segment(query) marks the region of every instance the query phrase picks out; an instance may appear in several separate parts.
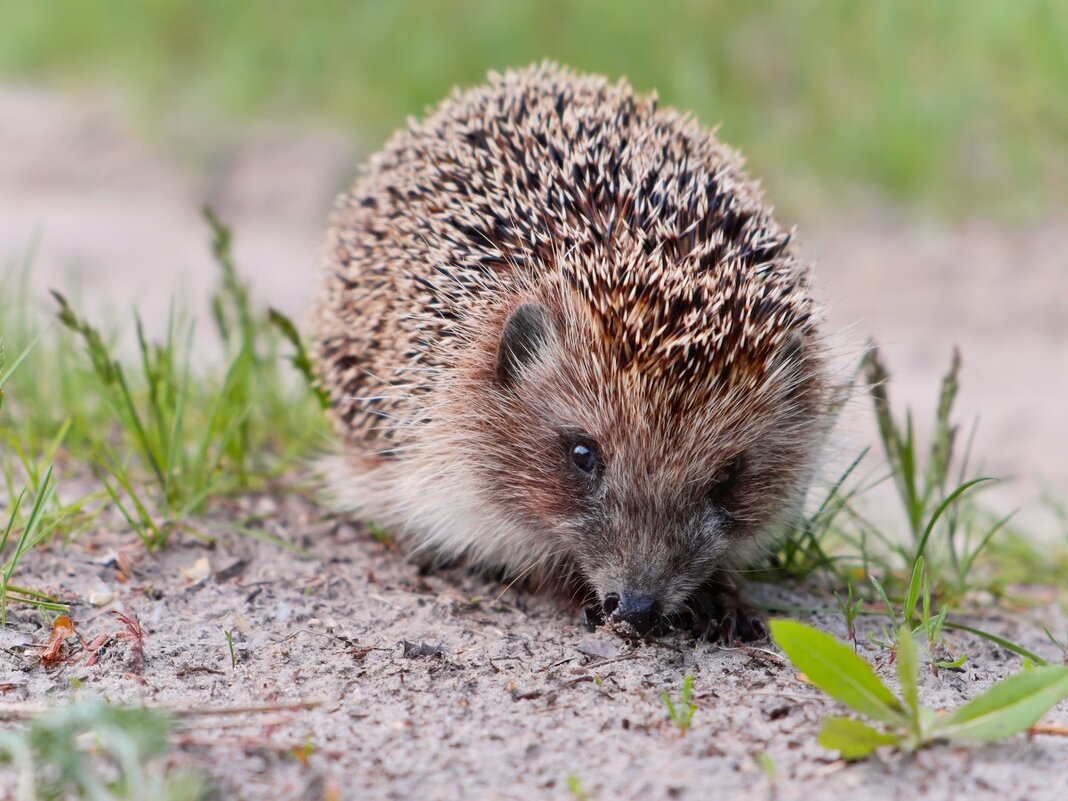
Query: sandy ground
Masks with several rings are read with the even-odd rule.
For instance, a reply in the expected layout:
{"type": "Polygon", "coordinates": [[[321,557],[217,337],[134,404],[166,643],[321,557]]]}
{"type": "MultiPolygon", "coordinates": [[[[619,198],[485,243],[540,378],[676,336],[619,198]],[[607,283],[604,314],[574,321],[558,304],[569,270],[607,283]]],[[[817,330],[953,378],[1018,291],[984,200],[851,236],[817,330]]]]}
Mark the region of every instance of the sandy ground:
{"type": "MultiPolygon", "coordinates": [[[[22,577],[75,603],[74,622],[88,639],[120,628],[107,610],[116,605],[137,616],[145,630],[143,673],[136,678],[129,643],[116,641],[94,667],[75,646],[63,664],[46,671],[30,646],[48,637],[38,616],[20,609],[0,638],[0,717],[70,696],[72,678],[109,698],[152,701],[185,709],[316,701],[313,708],[201,719],[182,738],[177,760],[206,767],[226,798],[322,798],[336,787],[344,798],[567,798],[566,778],[574,774],[595,798],[917,798],[1068,798],[1068,741],[1020,738],[993,747],[941,747],[914,757],[885,756],[848,768],[814,744],[819,719],[832,708],[772,655],[674,638],[630,648],[609,632],[586,632],[575,613],[551,600],[458,573],[424,577],[382,545],[293,498],[249,500],[272,531],[311,550],[308,559],[247,538],[222,537],[213,550],[185,536],[159,556],[146,556],[116,517],[66,549],[35,554],[22,577]],[[659,691],[677,691],[686,671],[694,674],[698,708],[692,732],[682,737],[666,721],[659,691]],[[441,645],[441,656],[406,658],[403,641],[441,645]],[[124,584],[114,565],[120,550],[136,562],[124,584]],[[182,576],[206,556],[212,574],[196,581],[182,576]],[[316,747],[305,765],[288,752],[308,740],[316,747]],[[235,631],[238,661],[232,668],[224,635],[235,631]],[[763,751],[777,767],[770,780],[755,760],[763,751]],[[110,607],[86,603],[115,595],[110,607]]],[[[76,101],[42,90],[0,85],[0,258],[17,259],[41,233],[30,277],[36,289],[78,287],[87,304],[120,310],[137,303],[150,327],[161,322],[173,292],[199,305],[215,277],[197,207],[209,201],[233,224],[239,261],[259,298],[298,316],[310,295],[322,224],[334,194],[351,176],[356,152],[343,136],[272,127],[244,135],[239,146],[164,138],[149,146],[110,103],[76,101]]],[[[937,227],[906,217],[873,214],[801,227],[806,253],[818,262],[817,280],[843,355],[856,354],[869,334],[882,343],[895,374],[894,395],[925,417],[954,343],[965,353],[961,414],[983,414],[976,450],[989,472],[1022,477],[990,497],[995,506],[1025,505],[1038,527],[1048,524],[1033,504],[1040,487],[1064,495],[1068,484],[1068,417],[1068,230],[1062,216],[1024,230],[974,223],[937,227]]],[[[953,637],[952,646],[970,655],[965,671],[925,677],[925,701],[948,708],[1019,668],[1018,659],[981,641],[953,637]]],[[[982,623],[1051,658],[1057,656],[1037,625],[1014,618],[982,623]]],[[[871,436],[861,403],[839,433],[837,452],[853,454],[871,436]]],[[[766,587],[763,600],[820,609],[827,599],[766,587]]],[[[246,509],[217,508],[204,530],[215,535],[246,509]]],[[[1064,631],[1064,615],[1049,605],[1031,616],[1064,631]]],[[[841,615],[814,612],[813,621],[842,634],[841,615]]],[[[862,652],[889,676],[885,652],[865,646],[862,652]]],[[[1065,704],[1050,719],[1068,723],[1065,704]]]]}
{"type": "MultiPolygon", "coordinates": [[[[222,509],[202,527],[210,535],[250,512],[263,517],[267,530],[311,550],[304,559],[247,537],[222,537],[212,549],[186,536],[157,557],[147,556],[107,517],[99,534],[33,557],[34,582],[63,598],[111,600],[105,608],[79,602],[72,616],[85,639],[122,630],[108,610],[116,607],[136,616],[144,630],[143,665],[138,675],[131,643],[115,640],[93,667],[72,638],[63,663],[46,670],[31,643],[43,643],[49,636],[38,615],[21,609],[2,633],[0,718],[73,696],[72,679],[109,698],[215,711],[215,716],[187,718],[175,761],[207,770],[225,799],[495,799],[570,798],[566,779],[574,774],[593,799],[709,798],[796,799],[880,798],[1061,799],[1068,797],[1068,739],[1020,737],[992,746],[940,746],[912,757],[886,755],[849,767],[815,743],[820,719],[835,708],[765,648],[734,650],[679,636],[633,645],[604,630],[591,633],[580,623],[580,613],[553,600],[455,572],[425,576],[357,528],[330,520],[298,500],[261,498],[222,509]],[[677,694],[687,671],[694,675],[696,711],[692,727],[684,736],[668,721],[659,693],[677,694]],[[437,650],[436,656],[405,656],[405,641],[437,650]],[[756,760],[762,752],[772,759],[776,772],[770,780],[756,760]],[[228,707],[265,707],[257,714],[217,714],[228,707]],[[234,631],[237,665],[232,666],[224,631],[234,631]],[[291,754],[308,742],[314,751],[304,764],[291,754]],[[301,702],[318,704],[295,712],[277,708],[301,702]],[[125,556],[135,561],[128,577],[119,575],[125,556]]],[[[923,701],[936,708],[952,708],[1019,667],[1019,659],[982,641],[950,634],[951,650],[969,655],[963,671],[923,675],[923,701]]],[[[1015,614],[1011,621],[987,618],[982,624],[1054,660],[1058,655],[1037,626],[1015,614]]],[[[825,609],[826,599],[766,586],[755,593],[766,602],[825,609]]],[[[861,651],[892,684],[888,652],[866,643],[861,632],[861,651]]],[[[844,636],[842,615],[829,610],[800,616],[844,636]]],[[[1064,614],[1038,607],[1030,617],[1064,630],[1064,614]]],[[[1049,722],[1068,724],[1067,701],[1049,716],[1049,722]]],[[[11,777],[0,767],[0,798],[11,777]]]]}

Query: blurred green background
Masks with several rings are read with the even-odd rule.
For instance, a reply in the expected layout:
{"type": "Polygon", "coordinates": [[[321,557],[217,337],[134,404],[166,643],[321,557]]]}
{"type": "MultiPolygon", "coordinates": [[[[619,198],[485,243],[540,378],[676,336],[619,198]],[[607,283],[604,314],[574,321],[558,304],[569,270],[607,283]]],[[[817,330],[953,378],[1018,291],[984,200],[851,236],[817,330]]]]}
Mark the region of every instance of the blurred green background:
{"type": "Polygon", "coordinates": [[[394,127],[443,96],[452,85],[479,81],[486,71],[548,58],[615,77],[626,76],[641,90],[657,89],[666,102],[695,112],[708,125],[722,123],[721,137],[742,149],[777,201],[795,215],[847,207],[869,197],[947,217],[990,216],[1018,221],[1045,217],[1068,206],[1068,7],[1066,0],[835,0],[743,2],[545,1],[382,0],[299,2],[231,0],[140,0],[134,4],[92,0],[0,0],[0,75],[78,86],[119,87],[149,120],[162,121],[177,113],[227,121],[285,117],[343,126],[357,137],[363,151],[373,150],[394,127]]]}

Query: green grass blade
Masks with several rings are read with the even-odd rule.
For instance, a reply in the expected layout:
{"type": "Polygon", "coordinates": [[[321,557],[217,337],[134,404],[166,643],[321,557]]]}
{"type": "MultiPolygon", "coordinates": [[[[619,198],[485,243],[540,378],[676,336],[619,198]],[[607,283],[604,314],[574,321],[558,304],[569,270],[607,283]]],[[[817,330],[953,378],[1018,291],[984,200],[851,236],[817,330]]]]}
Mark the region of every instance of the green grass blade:
{"type": "Polygon", "coordinates": [[[880,440],[884,447],[886,457],[892,466],[899,462],[898,449],[900,438],[890,408],[888,389],[890,374],[883,363],[877,346],[871,342],[862,361],[862,369],[875,410],[880,440]]]}
{"type": "Polygon", "coordinates": [[[120,366],[116,364],[116,382],[119,389],[119,398],[122,402],[132,426],[143,457],[147,460],[157,478],[161,489],[167,484],[164,469],[159,460],[157,450],[149,436],[147,428],[142,421],[132,394],[126,381],[125,376],[120,366]]]}
{"type": "Polygon", "coordinates": [[[98,330],[79,317],[63,295],[53,290],[52,294],[59,307],[57,317],[61,324],[81,338],[98,378],[109,392],[109,400],[133,431],[142,455],[149,463],[156,475],[161,487],[166,483],[163,471],[159,463],[157,453],[139,412],[121,366],[113,357],[98,330]]]}
{"type": "Polygon", "coordinates": [[[912,574],[910,579],[902,609],[904,622],[910,626],[915,613],[917,603],[924,575],[924,559],[922,555],[915,560],[912,574]]]}
{"type": "Polygon", "coordinates": [[[30,353],[40,339],[39,334],[19,355],[11,365],[11,366],[5,369],[3,343],[0,339],[0,412],[2,410],[4,395],[3,388],[18,368],[28,357],[30,353]]]}
{"type": "Polygon", "coordinates": [[[897,670],[903,697],[909,712],[910,721],[909,726],[914,735],[918,738],[920,734],[919,728],[920,714],[918,677],[919,667],[916,646],[910,626],[906,623],[901,625],[897,632],[897,670]]]}
{"type": "Polygon", "coordinates": [[[127,494],[133,504],[138,518],[133,516],[122,502],[118,493],[106,479],[102,479],[106,489],[113,502],[134,531],[140,537],[147,548],[151,550],[166,544],[167,534],[155,521],[146,506],[137,494],[125,473],[124,469],[118,467],[114,468],[105,463],[104,468],[127,494]]]}
{"type": "MultiPolygon", "coordinates": [[[[3,565],[0,577],[0,625],[6,625],[7,588],[18,564],[27,551],[34,546],[50,531],[50,527],[40,532],[38,530],[45,507],[54,494],[53,467],[49,466],[42,483],[38,486],[34,500],[12,554],[3,565]]],[[[5,531],[3,541],[5,545],[13,527],[14,513],[5,531]]]]}
{"type": "Polygon", "coordinates": [[[289,318],[274,308],[269,308],[268,313],[270,321],[282,335],[294,348],[294,353],[289,359],[300,374],[309,388],[315,395],[321,407],[326,410],[330,405],[330,398],[325,389],[320,385],[315,376],[311,359],[295,326],[289,318]]]}
{"type": "Polygon", "coordinates": [[[231,529],[238,533],[276,546],[289,551],[304,558],[314,558],[314,554],[307,549],[286,540],[278,535],[259,528],[254,528],[249,526],[234,524],[231,529]]]}
{"type": "Polygon", "coordinates": [[[1029,660],[1036,665],[1044,667],[1049,662],[1037,654],[1027,649],[999,636],[965,624],[946,621],[942,624],[944,628],[968,632],[991,642],[1029,660]]]}
{"type": "Polygon", "coordinates": [[[874,576],[869,576],[870,580],[881,600],[884,606],[886,613],[892,625],[897,627],[897,618],[892,604],[881,582],[874,576]]]}
{"type": "Polygon", "coordinates": [[[934,433],[924,480],[924,507],[938,489],[944,487],[949,473],[957,430],[950,420],[953,405],[959,390],[959,373],[961,365],[960,351],[955,347],[949,368],[943,379],[937,409],[934,433]]]}
{"type": "Polygon", "coordinates": [[[24,487],[21,492],[16,496],[9,515],[8,521],[3,534],[0,538],[0,556],[5,549],[16,520],[20,508],[26,494],[26,490],[24,487]]]}
{"type": "Polygon", "coordinates": [[[927,543],[938,521],[948,508],[963,494],[976,485],[995,480],[991,477],[979,477],[966,482],[960,485],[941,502],[932,515],[917,545],[914,557],[914,561],[924,555],[927,543]]]}
{"type": "Polygon", "coordinates": [[[678,718],[678,714],[671,698],[667,691],[661,691],[661,699],[666,708],[669,718],[673,722],[677,722],[678,718]]]}
{"type": "Polygon", "coordinates": [[[144,533],[144,525],[135,520],[121,500],[116,490],[106,478],[101,478],[102,482],[115,507],[118,509],[132,530],[139,536],[146,548],[151,549],[151,537],[144,533]]]}
{"type": "Polygon", "coordinates": [[[996,521],[983,536],[977,545],[968,555],[964,560],[960,568],[959,573],[960,577],[966,577],[969,573],[975,561],[982,552],[989,544],[994,536],[1015,517],[1018,510],[1014,510],[996,521]]]}
{"type": "Polygon", "coordinates": [[[880,680],[868,663],[832,636],[795,621],[779,619],[770,622],[773,638],[794,665],[816,686],[829,695],[857,711],[879,721],[904,726],[906,720],[901,703],[880,680]]]}
{"type": "Polygon", "coordinates": [[[922,500],[917,486],[916,473],[916,445],[911,410],[907,409],[905,413],[905,435],[900,447],[900,475],[896,478],[901,484],[907,512],[910,522],[910,527],[914,537],[918,533],[924,510],[922,500]]]}
{"type": "Polygon", "coordinates": [[[1046,666],[1027,671],[999,682],[982,695],[967,704],[939,723],[937,730],[942,736],[988,741],[1000,739],[1026,730],[1036,723],[1050,709],[1068,696],[1068,666],[1046,666]]]}
{"type": "Polygon", "coordinates": [[[8,584],[4,590],[7,603],[17,602],[44,610],[55,612],[69,612],[69,605],[58,601],[48,594],[11,584],[8,584]]]}

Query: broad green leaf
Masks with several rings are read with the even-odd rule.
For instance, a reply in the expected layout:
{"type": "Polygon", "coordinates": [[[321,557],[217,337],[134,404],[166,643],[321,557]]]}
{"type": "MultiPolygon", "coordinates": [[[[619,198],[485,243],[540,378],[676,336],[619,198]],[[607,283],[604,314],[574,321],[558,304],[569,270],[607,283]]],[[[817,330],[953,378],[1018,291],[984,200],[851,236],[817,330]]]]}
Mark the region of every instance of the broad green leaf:
{"type": "Polygon", "coordinates": [[[815,685],[831,696],[859,712],[877,720],[904,726],[906,720],[901,704],[878,678],[868,663],[830,635],[795,621],[779,619],[770,622],[773,638],[794,665],[815,685]]]}
{"type": "Polygon", "coordinates": [[[912,632],[907,624],[902,624],[897,633],[897,667],[900,684],[905,703],[908,708],[911,721],[910,727],[916,734],[919,721],[918,668],[918,661],[915,643],[912,632]]]}
{"type": "Polygon", "coordinates": [[[856,760],[867,756],[881,745],[897,745],[901,740],[898,736],[880,732],[859,721],[842,717],[825,719],[818,738],[819,744],[826,749],[839,751],[843,759],[856,760]]]}
{"type": "Polygon", "coordinates": [[[934,710],[928,707],[919,707],[919,714],[920,728],[922,732],[927,733],[931,732],[936,726],[939,719],[938,713],[934,710]]]}
{"type": "Polygon", "coordinates": [[[943,736],[984,740],[996,740],[1025,730],[1036,723],[1049,709],[1068,696],[1068,666],[1047,666],[1037,668],[1006,679],[996,684],[985,693],[959,709],[952,715],[939,722],[938,733],[943,736]]]}

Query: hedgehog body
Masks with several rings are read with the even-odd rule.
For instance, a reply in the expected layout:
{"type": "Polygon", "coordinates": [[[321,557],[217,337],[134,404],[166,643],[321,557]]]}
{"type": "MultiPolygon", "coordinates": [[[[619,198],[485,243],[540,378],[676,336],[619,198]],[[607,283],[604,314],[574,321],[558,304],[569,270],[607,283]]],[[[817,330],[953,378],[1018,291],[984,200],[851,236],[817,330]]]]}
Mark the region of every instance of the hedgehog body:
{"type": "Polygon", "coordinates": [[[333,496],[342,509],[387,528],[424,559],[463,557],[477,565],[559,580],[641,631],[661,616],[699,608],[721,618],[730,574],[777,528],[788,522],[805,492],[827,419],[828,383],[807,267],[798,261],[790,233],[775,223],[757,185],[743,174],[740,158],[695,122],[620,84],[545,65],[490,77],[488,85],[454,94],[426,118],[394,136],[339,202],[329,233],[325,290],[318,309],[316,356],[342,445],[326,468],[333,496]]]}

